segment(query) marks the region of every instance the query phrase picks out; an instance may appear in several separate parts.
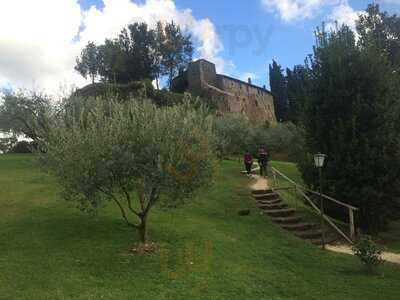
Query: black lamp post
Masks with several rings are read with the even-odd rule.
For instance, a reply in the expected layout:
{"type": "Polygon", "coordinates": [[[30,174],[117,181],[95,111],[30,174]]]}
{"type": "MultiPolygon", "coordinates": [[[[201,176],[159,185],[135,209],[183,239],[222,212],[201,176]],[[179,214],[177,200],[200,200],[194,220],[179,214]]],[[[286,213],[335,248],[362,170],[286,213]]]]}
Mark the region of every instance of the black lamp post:
{"type": "Polygon", "coordinates": [[[315,167],[318,168],[319,172],[319,184],[320,204],[321,225],[322,237],[322,248],[325,249],[325,233],[324,214],[324,210],[322,192],[322,169],[324,165],[325,157],[326,159],[327,155],[319,153],[314,155],[314,159],[315,167]]]}

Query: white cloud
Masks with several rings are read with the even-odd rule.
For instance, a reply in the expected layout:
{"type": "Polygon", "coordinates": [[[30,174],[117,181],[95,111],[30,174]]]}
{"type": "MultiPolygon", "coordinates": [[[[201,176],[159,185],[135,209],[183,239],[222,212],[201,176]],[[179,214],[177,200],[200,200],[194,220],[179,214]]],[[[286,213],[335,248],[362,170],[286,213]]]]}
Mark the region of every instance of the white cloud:
{"type": "MultiPolygon", "coordinates": [[[[286,22],[291,22],[314,17],[319,13],[323,11],[328,7],[332,9],[330,14],[327,17],[327,29],[335,29],[335,21],[340,25],[345,24],[354,30],[356,26],[356,21],[359,15],[363,11],[357,11],[352,8],[347,0],[261,0],[261,2],[269,11],[278,13],[281,19],[286,22]]],[[[387,2],[400,3],[400,0],[383,0],[387,2]]]]}
{"type": "Polygon", "coordinates": [[[204,19],[194,23],[192,30],[194,35],[199,39],[205,41],[198,48],[198,56],[208,60],[212,61],[216,64],[217,68],[217,72],[223,72],[226,67],[226,62],[220,57],[217,55],[223,50],[223,46],[217,34],[214,24],[208,19],[204,19]]]}
{"type": "Polygon", "coordinates": [[[381,1],[387,3],[392,4],[400,4],[400,0],[383,0],[381,1]]]}
{"type": "Polygon", "coordinates": [[[303,19],[309,18],[315,15],[323,5],[331,2],[330,0],[326,1],[322,0],[261,0],[262,5],[269,11],[278,13],[281,19],[286,22],[290,22],[303,19]]]}
{"type": "Polygon", "coordinates": [[[359,15],[363,13],[362,11],[356,11],[351,7],[347,1],[345,1],[340,4],[339,5],[334,7],[331,14],[329,15],[328,20],[329,18],[329,22],[326,27],[331,29],[335,27],[335,22],[337,22],[339,26],[345,24],[343,25],[348,25],[351,29],[355,30],[356,26],[356,22],[359,16],[359,15]]]}
{"type": "Polygon", "coordinates": [[[89,40],[100,44],[106,38],[116,37],[122,28],[128,24],[137,21],[142,21],[154,26],[157,21],[173,21],[192,34],[195,43],[198,47],[196,55],[215,62],[220,73],[230,65],[220,55],[223,48],[213,23],[208,19],[194,19],[191,9],[178,9],[173,0],[147,0],[139,3],[128,0],[103,0],[103,8],[99,9],[94,6],[84,12],[76,0],[0,0],[0,78],[4,81],[8,82],[14,87],[37,88],[53,93],[57,92],[60,84],[64,86],[71,84],[81,86],[87,82],[74,71],[75,58],[89,40]]]}
{"type": "Polygon", "coordinates": [[[52,89],[59,82],[66,79],[78,82],[79,77],[71,72],[67,72],[66,66],[73,65],[78,48],[71,42],[77,33],[81,20],[81,11],[77,1],[63,0],[42,0],[32,1],[15,0],[11,1],[0,1],[0,78],[17,87],[52,89]]]}
{"type": "MultiPolygon", "coordinates": [[[[269,11],[277,13],[284,22],[291,22],[315,17],[317,15],[323,11],[328,7],[333,7],[332,12],[328,17],[329,21],[333,21],[337,20],[339,24],[346,24],[354,28],[356,19],[359,12],[354,10],[349,4],[348,0],[261,0],[262,5],[269,11]]],[[[400,3],[400,0],[383,0],[387,2],[400,3]]]]}

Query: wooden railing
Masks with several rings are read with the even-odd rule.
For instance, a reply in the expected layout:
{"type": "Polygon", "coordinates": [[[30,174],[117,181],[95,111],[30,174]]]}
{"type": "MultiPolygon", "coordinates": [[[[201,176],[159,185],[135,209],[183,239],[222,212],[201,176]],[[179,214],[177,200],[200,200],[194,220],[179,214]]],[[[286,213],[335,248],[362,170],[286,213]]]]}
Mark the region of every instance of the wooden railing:
{"type": "Polygon", "coordinates": [[[274,181],[274,187],[273,189],[277,191],[282,190],[287,190],[294,189],[301,197],[305,199],[315,212],[316,212],[336,231],[345,239],[352,244],[355,239],[356,232],[355,228],[354,215],[358,208],[335,199],[329,196],[309,189],[297,183],[284,174],[275,168],[273,167],[271,168],[272,172],[274,181]],[[317,195],[322,201],[325,199],[345,208],[348,212],[349,216],[349,229],[350,235],[345,234],[332,220],[329,216],[327,216],[322,209],[322,213],[319,207],[310,199],[310,194],[317,195]],[[292,185],[288,187],[279,187],[278,184],[277,179],[278,175],[288,182],[292,185]]]}

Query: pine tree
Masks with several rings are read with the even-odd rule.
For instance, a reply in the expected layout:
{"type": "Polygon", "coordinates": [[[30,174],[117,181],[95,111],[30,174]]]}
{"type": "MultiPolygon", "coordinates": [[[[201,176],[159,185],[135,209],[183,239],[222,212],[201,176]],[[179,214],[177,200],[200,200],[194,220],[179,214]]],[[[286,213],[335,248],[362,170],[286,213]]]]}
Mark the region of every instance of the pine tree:
{"type": "Polygon", "coordinates": [[[88,44],[77,59],[75,69],[85,78],[89,75],[93,82],[98,75],[102,81],[117,83],[127,83],[147,79],[152,80],[156,79],[157,85],[161,76],[167,76],[170,84],[174,76],[191,61],[193,52],[193,47],[190,35],[185,34],[178,25],[172,22],[163,24],[159,21],[155,29],[150,29],[146,23],[134,23],[122,30],[117,39],[106,39],[104,44],[97,46],[92,43],[88,44]]]}
{"type": "Polygon", "coordinates": [[[172,80],[178,73],[180,69],[185,68],[192,59],[193,52],[193,48],[191,40],[191,36],[183,33],[180,27],[173,22],[167,23],[164,27],[163,43],[161,45],[161,51],[162,56],[161,67],[162,73],[168,77],[168,82],[169,88],[171,88],[172,80]]]}
{"type": "Polygon", "coordinates": [[[99,50],[97,46],[92,42],[88,42],[86,46],[82,51],[80,57],[76,58],[76,63],[75,70],[79,72],[85,79],[89,76],[93,84],[96,78],[99,74],[99,50]]]}

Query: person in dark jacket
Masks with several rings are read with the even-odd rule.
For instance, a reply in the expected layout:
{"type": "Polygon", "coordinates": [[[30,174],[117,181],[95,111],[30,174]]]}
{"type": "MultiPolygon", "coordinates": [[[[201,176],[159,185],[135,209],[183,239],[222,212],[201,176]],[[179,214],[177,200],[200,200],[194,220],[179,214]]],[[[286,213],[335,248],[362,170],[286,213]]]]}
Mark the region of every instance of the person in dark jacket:
{"type": "Polygon", "coordinates": [[[253,162],[253,158],[250,152],[248,151],[247,150],[244,156],[244,162],[247,173],[247,175],[250,175],[251,173],[252,166],[253,162]]]}
{"type": "Polygon", "coordinates": [[[258,158],[258,163],[260,167],[260,176],[267,176],[268,155],[268,153],[263,146],[259,149],[258,158]]]}

